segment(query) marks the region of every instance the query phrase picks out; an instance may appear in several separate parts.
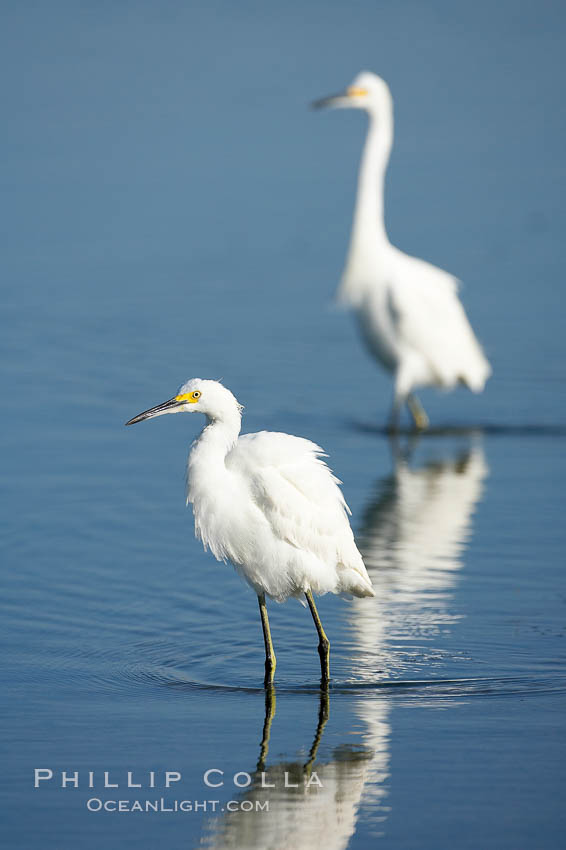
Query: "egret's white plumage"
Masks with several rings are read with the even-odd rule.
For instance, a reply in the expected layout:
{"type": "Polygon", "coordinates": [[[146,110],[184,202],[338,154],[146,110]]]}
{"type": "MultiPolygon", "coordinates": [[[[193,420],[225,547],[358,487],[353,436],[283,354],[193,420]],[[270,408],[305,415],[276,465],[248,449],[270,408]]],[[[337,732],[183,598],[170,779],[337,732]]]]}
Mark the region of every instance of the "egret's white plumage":
{"type": "Polygon", "coordinates": [[[219,561],[230,561],[261,599],[266,595],[278,601],[306,595],[322,641],[327,641],[314,608],[312,594],[336,593],[361,597],[374,595],[370,580],[354,540],[347,516],[348,510],[337,479],[322,459],[324,454],[321,448],[308,440],[286,434],[265,431],[240,436],[241,407],[231,392],[217,381],[192,379],[182,386],[174,398],[135,417],[127,425],[167,413],[198,412],[206,416],[208,423],[191,447],[187,467],[187,502],[193,506],[196,534],[219,561]]]}
{"type": "Polygon", "coordinates": [[[476,392],[481,391],[492,370],[475,336],[458,296],[458,282],[455,277],[425,261],[403,253],[389,242],[384,222],[384,180],[393,139],[393,102],[388,86],[381,78],[371,72],[362,72],[343,94],[323,99],[313,104],[318,107],[357,108],[365,110],[369,117],[369,128],[360,167],[357,195],[349,251],[338,294],[340,301],[354,310],[362,336],[371,352],[394,377],[395,385],[392,418],[396,424],[402,403],[408,401],[417,425],[424,426],[427,422],[425,413],[410,393],[419,386],[434,386],[448,390],[461,383],[476,392]]]}
{"type": "Polygon", "coordinates": [[[218,382],[193,379],[182,387],[179,394],[188,394],[195,390],[202,392],[197,404],[186,405],[186,409],[204,412],[210,421],[191,448],[188,463],[188,501],[193,506],[196,534],[217,559],[231,562],[258,594],[262,592],[279,601],[304,594],[309,588],[315,593],[346,593],[362,596],[372,594],[370,583],[347,518],[347,507],[337,480],[324,462],[322,449],[309,440],[282,433],[264,431],[240,436],[240,408],[233,394],[218,382]]]}

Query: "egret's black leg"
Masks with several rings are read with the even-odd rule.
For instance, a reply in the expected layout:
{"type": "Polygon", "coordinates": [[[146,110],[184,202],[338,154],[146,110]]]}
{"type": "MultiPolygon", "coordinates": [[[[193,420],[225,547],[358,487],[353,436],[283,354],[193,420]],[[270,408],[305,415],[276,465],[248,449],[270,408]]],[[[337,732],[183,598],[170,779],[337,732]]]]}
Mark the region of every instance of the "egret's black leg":
{"type": "Polygon", "coordinates": [[[265,687],[271,686],[273,679],[276,666],[276,659],[273,647],[265,599],[265,593],[258,596],[265,649],[265,676],[264,683],[265,687]]]}
{"type": "Polygon", "coordinates": [[[312,591],[309,589],[305,594],[309,607],[312,616],[316,627],[319,638],[318,652],[319,652],[321,667],[321,687],[327,688],[330,678],[329,658],[330,650],[330,643],[325,633],[313,598],[312,591]]]}

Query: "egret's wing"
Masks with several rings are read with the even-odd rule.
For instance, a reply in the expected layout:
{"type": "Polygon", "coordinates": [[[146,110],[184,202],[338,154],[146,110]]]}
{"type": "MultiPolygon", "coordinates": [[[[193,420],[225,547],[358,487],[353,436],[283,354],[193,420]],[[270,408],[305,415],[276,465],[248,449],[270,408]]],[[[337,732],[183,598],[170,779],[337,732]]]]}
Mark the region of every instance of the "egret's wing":
{"type": "Polygon", "coordinates": [[[226,459],[227,466],[245,476],[255,503],[267,519],[274,534],[294,547],[311,553],[326,563],[354,570],[372,587],[355,543],[347,516],[349,512],[337,479],[322,459],[325,453],[319,446],[305,439],[274,432],[261,432],[241,437],[226,459]]]}
{"type": "Polygon", "coordinates": [[[304,544],[310,542],[301,535],[301,529],[310,528],[313,536],[317,533],[330,533],[336,520],[347,523],[346,514],[349,510],[339,486],[340,482],[332,473],[322,459],[325,455],[320,447],[308,440],[281,433],[271,432],[261,432],[241,436],[226,460],[227,466],[244,474],[251,486],[253,498],[281,536],[296,545],[310,548],[304,544]]]}
{"type": "Polygon", "coordinates": [[[388,304],[391,319],[399,336],[408,348],[417,351],[429,364],[441,384],[451,386],[461,380],[475,390],[480,390],[492,371],[474,334],[458,295],[458,281],[450,274],[422,260],[399,253],[393,284],[389,289],[388,304]]]}

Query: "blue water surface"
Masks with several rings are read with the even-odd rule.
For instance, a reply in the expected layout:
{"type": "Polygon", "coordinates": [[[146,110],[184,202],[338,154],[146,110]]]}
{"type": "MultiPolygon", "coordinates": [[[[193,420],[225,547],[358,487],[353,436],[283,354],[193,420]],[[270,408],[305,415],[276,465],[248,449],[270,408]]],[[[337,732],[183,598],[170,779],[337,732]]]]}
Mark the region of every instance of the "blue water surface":
{"type": "Polygon", "coordinates": [[[566,658],[563,501],[566,425],[563,313],[564,67],[565,11],[560,3],[339,2],[82,3],[6,4],[2,37],[3,195],[3,531],[4,759],[0,777],[8,847],[36,848],[342,848],[556,850],[564,845],[566,658]],[[347,601],[325,596],[318,606],[332,645],[332,685],[327,699],[319,692],[316,637],[309,613],[295,602],[269,607],[278,662],[274,693],[262,689],[263,651],[256,599],[230,568],[217,564],[197,543],[183,498],[187,446],[199,429],[197,417],[166,417],[125,430],[126,419],[167,398],[189,376],[222,378],[245,406],[244,430],[268,428],[304,435],[323,445],[343,483],[358,541],[376,589],[376,599],[347,601]],[[463,300],[495,369],[484,395],[422,393],[434,427],[430,435],[391,442],[381,430],[390,402],[390,381],[363,352],[351,318],[331,305],[348,242],[357,166],[366,125],[360,113],[310,114],[307,102],[345,86],[362,67],[374,70],[390,82],[396,105],[396,140],[388,177],[387,218],[392,241],[461,277],[463,300]],[[88,800],[158,802],[163,811],[90,811],[88,800]],[[54,774],[34,788],[35,768],[54,774]],[[189,801],[190,811],[168,811],[176,802],[189,801]],[[62,771],[79,779],[62,788],[62,771]],[[165,771],[181,774],[167,789],[165,771]]]}

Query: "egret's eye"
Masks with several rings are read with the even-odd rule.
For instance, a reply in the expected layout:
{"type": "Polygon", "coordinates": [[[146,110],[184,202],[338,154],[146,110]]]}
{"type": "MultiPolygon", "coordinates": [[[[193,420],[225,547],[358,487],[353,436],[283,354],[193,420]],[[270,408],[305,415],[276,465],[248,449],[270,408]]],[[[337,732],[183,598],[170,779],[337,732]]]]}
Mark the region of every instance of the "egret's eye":
{"type": "Polygon", "coordinates": [[[196,390],[189,393],[180,394],[175,397],[177,402],[183,402],[192,403],[197,402],[201,395],[201,391],[196,390]]]}

